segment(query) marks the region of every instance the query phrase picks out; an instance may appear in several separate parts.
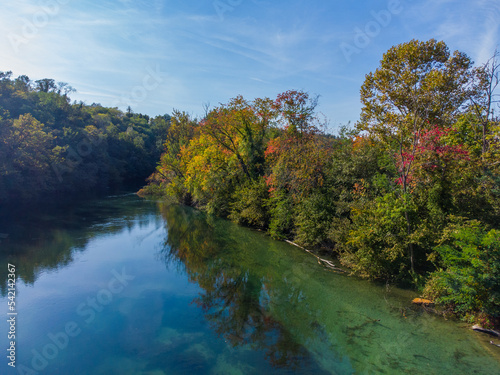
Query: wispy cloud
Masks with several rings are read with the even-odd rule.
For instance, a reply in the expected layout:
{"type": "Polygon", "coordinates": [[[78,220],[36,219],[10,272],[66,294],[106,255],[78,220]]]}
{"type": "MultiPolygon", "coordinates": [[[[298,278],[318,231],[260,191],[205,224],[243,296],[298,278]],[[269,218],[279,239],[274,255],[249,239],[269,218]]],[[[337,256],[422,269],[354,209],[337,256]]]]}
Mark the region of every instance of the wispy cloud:
{"type": "Polygon", "coordinates": [[[500,39],[500,3],[496,0],[481,0],[472,2],[466,1],[438,0],[429,0],[414,6],[414,13],[406,20],[415,29],[420,27],[426,35],[445,41],[449,45],[467,53],[478,63],[483,63],[491,56],[500,39]],[[415,18],[417,12],[419,16],[415,18]]]}
{"type": "Polygon", "coordinates": [[[49,77],[68,82],[78,90],[74,99],[111,105],[141,83],[148,67],[160,66],[166,80],[133,110],[156,114],[168,112],[174,107],[196,113],[202,111],[202,102],[226,102],[230,97],[240,94],[247,96],[270,96],[290,88],[299,88],[323,95],[321,109],[334,123],[356,121],[359,113],[359,87],[366,73],[377,68],[382,54],[391,46],[414,38],[426,40],[432,37],[445,40],[451,48],[464,51],[478,62],[485,62],[499,43],[500,2],[496,0],[480,0],[472,2],[451,0],[401,1],[403,9],[371,42],[352,63],[347,63],[338,47],[342,40],[353,37],[355,28],[373,21],[373,13],[387,9],[387,3],[362,0],[355,2],[337,2],[285,0],[268,1],[244,0],[221,20],[210,1],[198,0],[187,2],[164,0],[65,0],[56,14],[50,15],[48,21],[15,50],[8,38],[9,34],[23,35],[23,25],[33,21],[33,15],[40,12],[44,3],[36,0],[20,0],[3,4],[0,16],[0,49],[1,53],[0,70],[13,70],[15,74],[28,74],[35,79],[49,77]]]}

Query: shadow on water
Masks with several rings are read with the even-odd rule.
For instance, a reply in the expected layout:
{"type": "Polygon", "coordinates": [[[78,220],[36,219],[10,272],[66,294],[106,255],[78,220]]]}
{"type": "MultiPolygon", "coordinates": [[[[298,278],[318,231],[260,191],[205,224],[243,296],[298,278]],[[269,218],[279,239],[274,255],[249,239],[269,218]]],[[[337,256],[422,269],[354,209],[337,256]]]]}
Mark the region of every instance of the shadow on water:
{"type": "MultiPolygon", "coordinates": [[[[40,273],[59,269],[68,265],[74,260],[75,254],[84,251],[89,241],[94,238],[101,235],[111,235],[119,232],[126,227],[131,228],[140,217],[151,213],[152,201],[149,205],[132,193],[128,192],[102,198],[86,199],[77,201],[70,204],[63,202],[51,204],[45,203],[33,204],[29,207],[3,207],[0,213],[0,264],[15,263],[17,277],[28,284],[33,284],[40,273]],[[130,197],[123,201],[123,197],[130,197]]],[[[8,267],[0,267],[0,291],[2,296],[6,296],[8,267]]]]}
{"type": "Polygon", "coordinates": [[[488,373],[497,369],[498,360],[489,357],[472,335],[454,322],[447,322],[438,317],[411,306],[413,292],[372,283],[343,275],[337,275],[319,266],[314,258],[287,244],[271,240],[263,234],[239,227],[227,221],[215,219],[182,206],[160,204],[160,211],[167,224],[167,236],[162,254],[168,267],[177,267],[181,264],[191,281],[199,285],[203,291],[194,301],[203,311],[213,330],[234,348],[249,347],[264,351],[267,359],[274,368],[303,374],[314,368],[314,373],[360,374],[383,373],[441,374],[449,371],[457,374],[488,373]]]}
{"type": "MultiPolygon", "coordinates": [[[[231,223],[211,218],[202,213],[177,205],[161,205],[161,213],[167,224],[167,237],[162,253],[168,267],[178,267],[181,261],[191,281],[199,285],[203,291],[193,302],[202,310],[213,331],[223,338],[232,348],[247,347],[262,351],[269,362],[275,369],[285,369],[302,372],[306,369],[316,374],[327,373],[316,365],[308,350],[294,338],[292,333],[284,325],[274,318],[269,305],[269,291],[275,288],[274,282],[278,280],[280,276],[269,273],[269,269],[255,267],[256,258],[252,254],[251,241],[248,248],[241,247],[241,237],[239,231],[234,231],[231,223]]],[[[312,328],[305,339],[313,339],[321,329],[319,325],[312,328]]],[[[285,291],[281,292],[290,296],[301,292],[285,291]]]]}
{"type": "MultiPolygon", "coordinates": [[[[143,200],[133,195],[120,195],[77,203],[71,206],[33,208],[28,212],[1,212],[0,217],[0,233],[9,233],[8,238],[0,238],[0,263],[15,263],[18,277],[32,287],[19,290],[25,304],[23,315],[32,314],[23,324],[25,331],[24,341],[40,350],[50,341],[46,333],[60,331],[67,321],[75,320],[82,326],[82,333],[46,368],[49,374],[140,374],[144,375],[201,374],[384,374],[470,374],[495,373],[499,367],[498,357],[488,354],[471,331],[421,310],[410,309],[411,293],[334,273],[318,265],[316,258],[289,244],[272,240],[265,234],[240,227],[228,221],[217,219],[187,207],[143,200]],[[110,269],[124,267],[136,278],[102,310],[91,324],[86,325],[75,309],[91,295],[95,297],[109,281],[110,269]],[[46,272],[54,272],[54,277],[43,277],[46,272]],[[86,263],[76,261],[85,258],[91,260],[86,263]]],[[[0,269],[0,280],[4,297],[7,277],[6,269],[0,269]]],[[[31,361],[29,348],[22,363],[31,361]]]]}

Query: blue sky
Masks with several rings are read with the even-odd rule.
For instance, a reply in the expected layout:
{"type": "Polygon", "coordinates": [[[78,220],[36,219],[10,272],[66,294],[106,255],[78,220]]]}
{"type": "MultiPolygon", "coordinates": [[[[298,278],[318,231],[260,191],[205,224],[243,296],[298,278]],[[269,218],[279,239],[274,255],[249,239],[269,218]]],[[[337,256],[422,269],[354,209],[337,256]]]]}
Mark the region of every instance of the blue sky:
{"type": "Polygon", "coordinates": [[[427,40],[433,38],[445,41],[451,49],[465,52],[478,64],[486,62],[500,42],[500,2],[496,0],[359,0],[355,1],[241,0],[17,0],[3,3],[0,15],[0,71],[13,71],[14,75],[27,74],[31,79],[50,78],[68,83],[78,91],[70,97],[90,104],[94,102],[125,109],[129,104],[134,111],[153,115],[171,113],[173,108],[187,111],[195,116],[203,114],[203,103],[209,103],[214,106],[240,94],[246,98],[265,97],[275,98],[278,93],[291,89],[298,89],[321,95],[318,110],[327,116],[332,132],[341,124],[357,121],[360,113],[359,90],[366,74],[376,69],[384,52],[392,46],[413,39],[427,40]]]}

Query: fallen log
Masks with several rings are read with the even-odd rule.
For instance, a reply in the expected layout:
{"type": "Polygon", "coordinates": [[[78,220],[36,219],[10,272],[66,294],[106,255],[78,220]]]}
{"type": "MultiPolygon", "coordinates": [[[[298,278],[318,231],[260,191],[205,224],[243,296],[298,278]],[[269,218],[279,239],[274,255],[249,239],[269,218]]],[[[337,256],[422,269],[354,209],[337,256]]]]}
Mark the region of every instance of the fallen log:
{"type": "Polygon", "coordinates": [[[500,337],[500,333],[494,330],[486,329],[481,327],[477,325],[474,325],[472,328],[472,330],[479,332],[488,334],[496,337],[500,337]]]}
{"type": "Polygon", "coordinates": [[[300,248],[304,250],[312,255],[317,258],[319,264],[323,265],[335,271],[342,272],[346,272],[346,271],[334,265],[333,262],[321,258],[315,254],[311,251],[291,241],[287,240],[284,241],[299,248],[300,248]]]}

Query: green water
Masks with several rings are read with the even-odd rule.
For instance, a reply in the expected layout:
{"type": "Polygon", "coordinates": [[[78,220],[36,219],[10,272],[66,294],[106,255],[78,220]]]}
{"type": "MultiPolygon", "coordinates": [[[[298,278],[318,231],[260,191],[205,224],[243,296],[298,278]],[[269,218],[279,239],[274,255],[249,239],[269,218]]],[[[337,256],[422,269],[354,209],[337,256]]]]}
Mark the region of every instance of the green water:
{"type": "Polygon", "coordinates": [[[0,231],[9,237],[0,239],[0,277],[2,281],[0,340],[4,349],[8,348],[7,297],[7,263],[15,264],[17,277],[16,296],[16,369],[9,367],[7,358],[0,359],[0,374],[107,374],[172,375],[177,374],[500,374],[500,349],[489,344],[490,339],[470,330],[466,325],[442,319],[410,304],[414,294],[391,286],[376,284],[332,272],[319,265],[314,257],[293,246],[272,240],[262,233],[239,227],[229,222],[212,218],[186,207],[142,200],[134,195],[122,195],[83,203],[71,208],[1,212],[0,231]]]}

